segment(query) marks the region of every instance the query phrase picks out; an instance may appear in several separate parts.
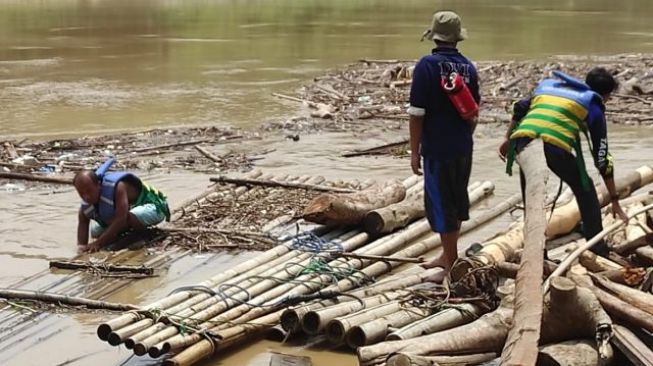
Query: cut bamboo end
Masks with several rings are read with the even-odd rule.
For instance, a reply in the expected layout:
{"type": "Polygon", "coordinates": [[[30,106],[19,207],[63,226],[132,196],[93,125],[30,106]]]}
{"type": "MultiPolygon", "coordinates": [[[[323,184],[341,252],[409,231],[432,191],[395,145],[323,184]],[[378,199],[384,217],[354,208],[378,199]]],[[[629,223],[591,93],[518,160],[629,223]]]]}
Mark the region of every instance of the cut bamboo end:
{"type": "Polygon", "coordinates": [[[135,354],[138,356],[142,356],[148,353],[147,351],[148,351],[147,347],[143,344],[142,343],[138,343],[133,346],[134,355],[135,354]]]}
{"type": "Polygon", "coordinates": [[[321,331],[320,326],[321,322],[320,315],[315,312],[310,312],[305,314],[301,322],[302,328],[307,334],[312,335],[316,335],[321,331]]]}
{"type": "Polygon", "coordinates": [[[131,338],[129,338],[124,341],[124,345],[127,349],[132,350],[133,350],[134,346],[136,342],[131,338]]]}
{"type": "Polygon", "coordinates": [[[109,336],[110,335],[112,331],[111,327],[108,323],[104,323],[99,326],[98,325],[97,334],[100,340],[105,341],[107,341],[109,336]]]}
{"type": "Polygon", "coordinates": [[[333,320],[327,324],[326,329],[326,333],[327,339],[331,344],[335,345],[339,345],[343,343],[345,339],[345,335],[346,331],[344,326],[341,321],[333,320]]]}
{"type": "Polygon", "coordinates": [[[286,309],[282,314],[280,320],[281,327],[288,332],[296,332],[301,330],[301,325],[299,315],[294,309],[286,309]]]}
{"type": "Polygon", "coordinates": [[[152,358],[157,358],[166,353],[167,352],[163,352],[163,347],[164,347],[162,343],[157,344],[149,348],[147,354],[152,358]]]}
{"type": "Polygon", "coordinates": [[[386,362],[386,366],[411,366],[412,364],[411,358],[407,355],[403,354],[390,354],[386,362]]]}
{"type": "Polygon", "coordinates": [[[356,326],[347,332],[345,341],[350,348],[355,349],[359,347],[363,346],[367,344],[367,338],[364,331],[362,330],[360,326],[356,326]]]}
{"type": "Polygon", "coordinates": [[[107,337],[107,341],[110,345],[115,346],[117,346],[121,344],[122,343],[122,339],[121,338],[117,333],[113,332],[107,337]]]}

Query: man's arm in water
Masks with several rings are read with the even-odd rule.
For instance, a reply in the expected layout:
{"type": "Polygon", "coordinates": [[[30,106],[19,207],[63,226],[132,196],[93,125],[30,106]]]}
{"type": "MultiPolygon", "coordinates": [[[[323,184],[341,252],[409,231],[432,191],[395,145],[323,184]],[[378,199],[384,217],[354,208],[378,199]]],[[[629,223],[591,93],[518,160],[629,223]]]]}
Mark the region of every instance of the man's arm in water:
{"type": "Polygon", "coordinates": [[[89,233],[89,229],[90,219],[86,216],[81,208],[80,209],[78,215],[77,241],[77,245],[81,250],[85,250],[88,243],[89,233]]]}

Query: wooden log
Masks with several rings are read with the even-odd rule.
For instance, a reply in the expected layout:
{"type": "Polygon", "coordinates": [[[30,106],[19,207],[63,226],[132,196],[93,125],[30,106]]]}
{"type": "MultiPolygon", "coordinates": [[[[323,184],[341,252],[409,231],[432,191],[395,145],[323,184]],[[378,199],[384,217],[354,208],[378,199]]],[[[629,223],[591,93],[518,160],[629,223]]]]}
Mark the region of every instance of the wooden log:
{"type": "Polygon", "coordinates": [[[653,366],[653,350],[636,335],[626,327],[619,325],[614,325],[614,336],[612,339],[612,344],[616,347],[636,366],[653,366]]]}
{"type": "Polygon", "coordinates": [[[408,140],[404,140],[395,142],[373,147],[368,149],[358,150],[352,152],[344,153],[340,156],[345,157],[352,157],[368,155],[373,155],[382,154],[388,150],[394,148],[406,145],[408,142],[408,140]]]}
{"type": "Polygon", "coordinates": [[[611,249],[618,253],[623,255],[633,251],[641,247],[653,245],[653,234],[647,233],[642,236],[629,241],[624,241],[626,242],[614,245],[611,249]]]}
{"type": "MultiPolygon", "coordinates": [[[[512,278],[512,279],[516,278],[519,268],[519,264],[507,262],[499,262],[494,265],[498,273],[501,277],[508,278],[512,278]]],[[[555,263],[548,261],[544,261],[544,273],[543,278],[545,278],[553,272],[557,266],[555,263]]]]}
{"type": "Polygon", "coordinates": [[[182,142],[152,146],[141,148],[134,149],[129,152],[134,153],[140,153],[157,150],[162,150],[191,145],[195,145],[212,141],[208,139],[200,139],[198,140],[194,140],[182,142]]]}
{"type": "Polygon", "coordinates": [[[471,323],[454,328],[412,339],[388,342],[358,348],[357,353],[360,365],[364,366],[377,364],[385,361],[388,354],[399,352],[404,352],[421,355],[438,353],[445,354],[500,352],[508,332],[508,327],[512,319],[513,312],[511,308],[501,305],[497,310],[483,316],[471,323]]]}
{"type": "Polygon", "coordinates": [[[577,284],[591,290],[598,300],[603,308],[612,316],[642,328],[650,332],[653,332],[653,317],[648,313],[635,307],[613,295],[593,285],[592,281],[589,277],[575,274],[571,277],[577,284]]]}
{"type": "Polygon", "coordinates": [[[472,304],[464,303],[448,309],[443,310],[424,319],[407,325],[388,334],[386,340],[391,341],[411,339],[435,333],[467,324],[474,320],[483,313],[480,308],[472,304]]]}
{"type": "Polygon", "coordinates": [[[122,311],[139,310],[139,307],[131,304],[121,304],[89,299],[78,297],[56,294],[52,293],[23,290],[9,289],[0,289],[0,298],[22,300],[30,300],[58,304],[63,304],[73,306],[84,306],[93,309],[101,309],[122,311]]]}
{"type": "Polygon", "coordinates": [[[316,185],[297,183],[279,182],[268,180],[237,178],[232,178],[224,176],[219,176],[210,178],[210,181],[220,183],[227,183],[239,185],[247,185],[269,187],[278,187],[310,190],[317,191],[341,193],[354,193],[354,190],[332,187],[321,185],[316,185]]]}
{"type": "Polygon", "coordinates": [[[50,268],[71,269],[75,270],[80,269],[92,269],[101,270],[109,272],[126,272],[150,275],[154,274],[154,268],[141,265],[142,266],[119,265],[108,263],[104,263],[100,264],[96,263],[80,261],[66,261],[54,260],[49,262],[50,268]]]}
{"type": "Polygon", "coordinates": [[[397,353],[389,356],[386,363],[387,366],[460,366],[480,364],[486,362],[494,360],[498,354],[490,352],[491,353],[486,353],[452,356],[423,356],[407,353],[397,353]]]}
{"type": "Polygon", "coordinates": [[[638,286],[643,282],[647,272],[645,268],[619,268],[621,269],[610,270],[602,272],[596,274],[603,277],[613,282],[630,286],[638,286]]]}
{"type": "Polygon", "coordinates": [[[404,186],[398,181],[390,181],[383,185],[380,185],[355,193],[344,195],[324,194],[317,197],[308,203],[303,212],[303,217],[305,220],[321,224],[332,225],[356,225],[362,220],[369,211],[395,203],[399,202],[405,198],[406,190],[404,186]]]}
{"type": "Polygon", "coordinates": [[[199,152],[210,160],[217,163],[220,163],[224,160],[219,157],[211,153],[199,145],[194,145],[194,148],[199,152]]]}
{"type": "Polygon", "coordinates": [[[521,256],[520,267],[516,277],[514,317],[510,331],[501,355],[501,363],[506,366],[519,365],[533,365],[537,358],[537,348],[540,337],[540,326],[542,318],[543,295],[540,289],[542,284],[544,252],[546,238],[545,233],[547,223],[545,213],[546,186],[549,172],[543,152],[544,147],[542,140],[537,139],[530,142],[522,151],[518,153],[516,159],[525,177],[526,184],[525,191],[525,204],[524,249],[521,256]]]}
{"type": "Polygon", "coordinates": [[[653,248],[652,244],[647,246],[643,246],[636,249],[635,252],[636,256],[643,262],[649,265],[653,265],[653,248]]]}
{"type": "Polygon", "coordinates": [[[72,178],[57,177],[49,176],[45,176],[34,174],[20,173],[16,173],[0,172],[0,179],[21,180],[33,181],[46,183],[63,184],[72,185],[72,178]]]}
{"type": "Polygon", "coordinates": [[[598,351],[594,340],[575,340],[546,345],[539,348],[539,353],[537,359],[537,365],[546,366],[566,365],[583,366],[594,366],[609,365],[612,361],[613,352],[611,350],[608,357],[601,358],[598,351]]]}
{"type": "Polygon", "coordinates": [[[627,302],[643,311],[647,312],[653,316],[653,295],[631,288],[627,286],[612,282],[599,276],[588,274],[594,283],[594,284],[615,295],[622,300],[627,302]]]}
{"type": "MultiPolygon", "coordinates": [[[[425,215],[423,190],[421,190],[414,195],[409,196],[400,202],[368,212],[365,216],[363,223],[366,231],[371,235],[378,235],[391,232],[398,228],[403,227],[409,223],[425,215]]],[[[490,182],[485,182],[477,189],[473,190],[470,194],[470,202],[477,201],[477,195],[488,196],[494,191],[494,185],[490,182]]]]}
{"type": "Polygon", "coordinates": [[[579,259],[579,263],[589,270],[591,272],[600,272],[612,270],[618,270],[624,267],[623,266],[610,260],[598,255],[588,251],[581,253],[579,259]]]}
{"type": "MultiPolygon", "coordinates": [[[[624,224],[620,219],[610,226],[604,229],[590,240],[584,244],[580,246],[569,255],[565,259],[558,267],[550,277],[544,284],[544,293],[548,290],[550,279],[563,273],[568,270],[574,261],[585,251],[589,249],[605,237],[606,235],[615,230],[624,224]]],[[[653,209],[653,204],[644,207],[633,214],[635,215],[653,209]]]]}

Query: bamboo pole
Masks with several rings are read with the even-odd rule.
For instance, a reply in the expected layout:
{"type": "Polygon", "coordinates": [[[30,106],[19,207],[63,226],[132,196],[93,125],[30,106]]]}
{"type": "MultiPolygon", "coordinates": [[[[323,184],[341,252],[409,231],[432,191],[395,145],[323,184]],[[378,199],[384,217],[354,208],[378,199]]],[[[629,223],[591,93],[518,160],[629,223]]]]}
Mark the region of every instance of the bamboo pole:
{"type": "MultiPolygon", "coordinates": [[[[219,283],[263,265],[269,261],[291,251],[290,245],[292,241],[288,241],[282,245],[277,246],[256,257],[242,263],[229,270],[227,270],[199,284],[199,286],[215,287],[219,283]]],[[[143,318],[138,314],[128,313],[100,325],[97,331],[98,337],[102,340],[106,340],[110,333],[115,330],[130,324],[143,318]]],[[[180,291],[143,307],[145,309],[165,309],[173,306],[193,296],[194,291],[180,291]]]]}
{"type": "Polygon", "coordinates": [[[471,322],[481,315],[482,311],[477,306],[468,303],[464,303],[448,309],[443,310],[424,319],[407,325],[388,334],[386,338],[387,341],[405,340],[419,337],[435,333],[460,326],[471,322]]]}
{"type": "MultiPolygon", "coordinates": [[[[271,279],[262,279],[253,278],[245,283],[240,283],[241,286],[253,285],[247,288],[247,293],[242,291],[238,288],[226,290],[226,294],[232,297],[224,300],[220,297],[216,296],[212,296],[195,305],[176,314],[174,314],[175,318],[182,318],[187,322],[196,323],[205,322],[199,325],[202,328],[206,328],[216,322],[210,319],[243,301],[247,301],[248,297],[260,294],[278,285],[279,281],[284,281],[291,278],[293,274],[285,268],[271,268],[272,272],[277,271],[276,277],[272,277],[271,274],[264,273],[265,277],[270,276],[271,279]],[[210,320],[212,323],[205,323],[210,320]]],[[[134,352],[138,355],[143,355],[149,352],[148,349],[160,343],[166,342],[177,335],[179,331],[176,326],[167,326],[166,328],[134,345],[134,352]]],[[[363,237],[356,235],[342,243],[343,248],[348,250],[360,245],[364,244],[365,240],[361,240],[363,237]]],[[[311,253],[303,253],[298,256],[303,260],[298,264],[303,265],[307,265],[310,259],[311,253]]],[[[173,345],[176,339],[181,338],[181,336],[172,340],[173,345]]],[[[350,232],[346,235],[352,235],[356,232],[350,232]]],[[[183,338],[186,343],[188,338],[183,338]]]]}
{"type": "MultiPolygon", "coordinates": [[[[430,269],[411,275],[402,275],[398,274],[392,277],[352,292],[351,295],[361,297],[367,297],[409,287],[423,282],[425,278],[437,273],[441,269],[430,269]]],[[[301,322],[305,314],[310,311],[323,309],[329,306],[335,305],[340,302],[357,301],[350,296],[343,296],[333,300],[326,300],[298,306],[293,308],[286,309],[282,314],[281,319],[281,323],[286,331],[296,332],[301,330],[301,322]]]]}
{"type": "Polygon", "coordinates": [[[339,317],[332,320],[328,323],[325,331],[328,341],[335,345],[342,345],[345,341],[346,335],[353,327],[378,318],[400,311],[402,305],[397,301],[392,301],[392,302],[381,304],[375,307],[367,308],[352,314],[339,317]]]}
{"type": "Polygon", "coordinates": [[[104,270],[108,272],[127,272],[144,274],[151,275],[154,273],[154,269],[150,267],[142,266],[116,265],[109,263],[97,264],[97,263],[78,261],[60,261],[54,260],[49,262],[50,268],[71,269],[86,269],[91,268],[104,270]]]}
{"type": "Polygon", "coordinates": [[[429,310],[417,307],[409,307],[399,311],[385,316],[356,326],[349,330],[346,336],[346,342],[349,347],[353,349],[378,342],[384,340],[391,330],[403,327],[414,322],[420,321],[425,318],[430,314],[429,310]]]}
{"type": "MultiPolygon", "coordinates": [[[[547,237],[552,238],[571,231],[577,226],[580,221],[580,213],[575,199],[566,204],[556,209],[551,218],[547,227],[547,237]]],[[[622,197],[626,196],[638,189],[653,182],[653,168],[645,165],[639,168],[625,176],[615,180],[615,184],[618,191],[622,197]]],[[[608,204],[610,200],[609,194],[604,186],[597,187],[597,195],[600,205],[604,206],[608,204]]]]}

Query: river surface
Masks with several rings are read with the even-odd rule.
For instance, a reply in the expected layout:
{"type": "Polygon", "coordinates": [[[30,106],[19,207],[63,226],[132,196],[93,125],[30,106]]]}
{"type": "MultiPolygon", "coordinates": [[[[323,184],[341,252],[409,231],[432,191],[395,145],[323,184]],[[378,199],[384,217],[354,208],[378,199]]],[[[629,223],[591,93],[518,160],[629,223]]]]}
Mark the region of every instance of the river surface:
{"type": "MultiPolygon", "coordinates": [[[[652,1],[554,0],[550,1],[504,0],[408,1],[370,0],[279,0],[275,1],[109,0],[4,0],[0,7],[0,137],[40,139],[170,126],[210,124],[254,128],[262,122],[288,119],[297,112],[297,105],[273,99],[271,92],[291,92],[325,71],[360,59],[416,59],[430,50],[430,44],[417,42],[435,8],[451,8],[460,12],[470,37],[460,48],[474,60],[539,58],[559,54],[599,54],[653,52],[652,1]]],[[[77,198],[72,190],[60,187],[46,187],[14,192],[0,191],[0,288],[47,268],[49,259],[74,257],[77,198]]],[[[386,157],[339,158],[341,151],[404,139],[405,131],[306,135],[294,143],[275,135],[262,142],[243,143],[236,148],[245,151],[263,145],[276,150],[257,163],[257,168],[282,173],[321,175],[331,179],[382,179],[409,176],[409,161],[386,157]]],[[[1,365],[119,365],[129,358],[130,352],[99,342],[93,333],[101,318],[96,315],[55,316],[51,326],[61,330],[54,336],[37,341],[27,349],[14,348],[1,354],[1,365]]],[[[255,254],[195,255],[172,265],[165,276],[134,285],[108,299],[142,304],[160,297],[176,287],[200,281],[255,254]]],[[[495,195],[478,207],[487,208],[519,190],[516,179],[507,177],[494,151],[504,127],[481,126],[477,134],[472,180],[492,180],[496,185],[495,195]]],[[[261,341],[204,365],[268,365],[270,350],[311,356],[315,366],[356,365],[355,357],[346,353],[282,346],[275,342],[261,341]]],[[[653,129],[610,125],[610,143],[619,174],[653,161],[653,129]]],[[[207,175],[158,173],[144,177],[169,195],[172,205],[207,187],[207,175]]],[[[466,244],[482,239],[507,226],[511,218],[505,216],[464,238],[466,244]]],[[[130,365],[149,365],[153,362],[146,358],[125,361],[130,365]]]]}

